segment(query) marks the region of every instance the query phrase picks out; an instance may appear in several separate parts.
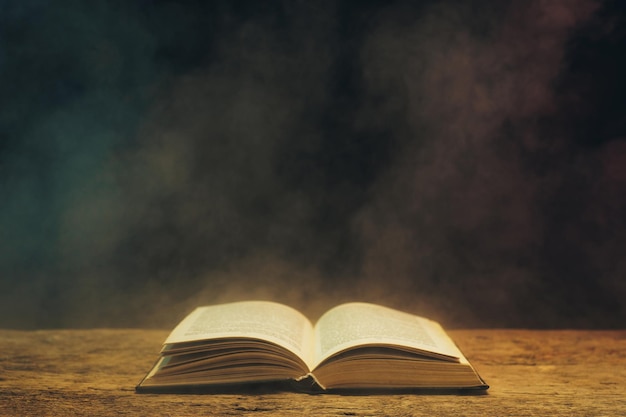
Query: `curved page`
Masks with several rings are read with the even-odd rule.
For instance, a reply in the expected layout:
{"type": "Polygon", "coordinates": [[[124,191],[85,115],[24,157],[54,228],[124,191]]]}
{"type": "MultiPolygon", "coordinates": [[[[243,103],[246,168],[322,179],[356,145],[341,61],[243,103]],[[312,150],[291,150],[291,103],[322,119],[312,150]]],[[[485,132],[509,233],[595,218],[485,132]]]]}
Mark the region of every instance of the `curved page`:
{"type": "Polygon", "coordinates": [[[426,352],[432,352],[435,357],[456,362],[463,356],[438,323],[418,316],[385,307],[367,303],[348,303],[336,307],[330,310],[319,319],[315,328],[315,366],[335,354],[351,348],[370,345],[377,345],[404,346],[426,352]]]}
{"type": "Polygon", "coordinates": [[[312,360],[312,340],[313,332],[311,323],[306,317],[296,310],[282,304],[265,301],[245,301],[213,306],[199,307],[190,314],[176,327],[165,341],[165,345],[220,338],[237,338],[246,337],[263,339],[274,343],[292,352],[301,358],[310,367],[312,360]]]}

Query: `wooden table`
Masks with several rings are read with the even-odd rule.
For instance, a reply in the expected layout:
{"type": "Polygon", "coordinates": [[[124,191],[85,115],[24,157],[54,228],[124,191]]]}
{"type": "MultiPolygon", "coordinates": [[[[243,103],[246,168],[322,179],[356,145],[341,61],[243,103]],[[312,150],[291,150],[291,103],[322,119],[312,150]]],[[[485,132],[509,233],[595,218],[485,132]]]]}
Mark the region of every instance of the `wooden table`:
{"type": "Polygon", "coordinates": [[[151,366],[168,331],[96,329],[92,330],[0,331],[0,416],[115,416],[292,415],[350,416],[373,415],[407,416],[412,415],[446,416],[525,415],[558,416],[564,415],[605,416],[626,415],[626,331],[455,330],[449,332],[491,388],[486,395],[370,395],[364,396],[312,395],[297,393],[242,393],[210,395],[136,394],[133,388],[151,366]]]}

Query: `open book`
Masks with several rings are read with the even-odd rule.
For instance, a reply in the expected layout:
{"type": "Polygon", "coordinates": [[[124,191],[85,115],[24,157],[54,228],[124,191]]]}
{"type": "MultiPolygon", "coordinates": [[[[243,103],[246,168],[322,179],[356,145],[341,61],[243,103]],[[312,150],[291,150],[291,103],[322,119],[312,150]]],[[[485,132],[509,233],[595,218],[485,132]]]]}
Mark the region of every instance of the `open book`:
{"type": "Polygon", "coordinates": [[[488,387],[438,323],[427,319],[381,306],[367,303],[349,303],[340,305],[328,311],[313,325],[304,315],[286,305],[265,301],[246,301],[198,308],[191,313],[175,328],[164,342],[159,360],[137,387],[137,392],[156,392],[171,389],[224,386],[275,381],[300,381],[303,389],[315,387],[322,390],[363,389],[371,390],[428,388],[445,389],[487,389],[488,387]]]}

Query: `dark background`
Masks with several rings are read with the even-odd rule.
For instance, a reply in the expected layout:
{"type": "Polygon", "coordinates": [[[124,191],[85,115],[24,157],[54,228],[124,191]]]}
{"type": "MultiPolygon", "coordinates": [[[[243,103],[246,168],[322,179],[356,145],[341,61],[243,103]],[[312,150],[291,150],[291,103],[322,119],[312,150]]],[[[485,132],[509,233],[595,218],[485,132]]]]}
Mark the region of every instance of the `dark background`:
{"type": "Polygon", "coordinates": [[[142,1],[0,0],[0,327],[27,328],[121,326],[171,327],[194,306],[244,299],[270,299],[288,303],[314,318],[339,301],[371,301],[438,319],[448,327],[502,326],[611,328],[626,324],[626,245],[625,6],[621,1],[564,0],[460,1],[142,1]]]}

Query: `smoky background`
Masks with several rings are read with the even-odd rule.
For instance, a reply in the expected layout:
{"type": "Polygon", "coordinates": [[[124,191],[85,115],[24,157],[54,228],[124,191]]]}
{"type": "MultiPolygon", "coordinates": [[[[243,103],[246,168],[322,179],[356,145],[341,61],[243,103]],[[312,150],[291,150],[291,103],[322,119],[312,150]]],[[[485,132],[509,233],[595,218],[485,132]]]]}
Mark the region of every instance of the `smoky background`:
{"type": "Polygon", "coordinates": [[[625,321],[626,147],[624,140],[624,6],[616,1],[298,1],[244,2],[211,1],[28,1],[0,1],[0,326],[12,328],[131,326],[170,328],[195,306],[246,299],[267,299],[287,303],[314,319],[337,303],[356,300],[371,301],[437,319],[447,327],[621,327],[625,321]]]}

